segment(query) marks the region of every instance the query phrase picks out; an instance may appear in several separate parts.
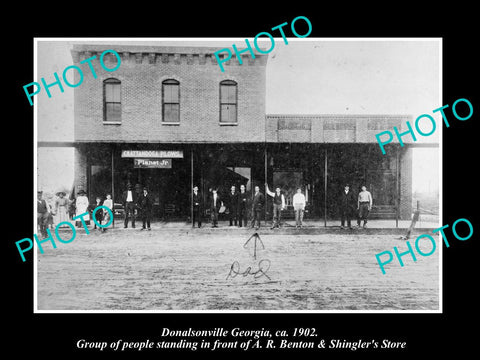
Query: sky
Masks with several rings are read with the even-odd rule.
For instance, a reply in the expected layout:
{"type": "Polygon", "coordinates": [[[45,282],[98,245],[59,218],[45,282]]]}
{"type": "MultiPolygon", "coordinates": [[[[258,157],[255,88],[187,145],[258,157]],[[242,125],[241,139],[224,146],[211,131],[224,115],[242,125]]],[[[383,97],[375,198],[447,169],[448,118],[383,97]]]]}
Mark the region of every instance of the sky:
{"type": "MultiPolygon", "coordinates": [[[[300,39],[288,38],[288,45],[279,37],[269,55],[267,66],[266,105],[266,114],[383,114],[410,115],[413,119],[422,114],[432,114],[432,110],[441,106],[441,72],[440,41],[433,39],[371,39],[359,40],[331,38],[327,39],[300,39]]],[[[73,141],[73,89],[65,86],[63,93],[54,88],[50,99],[43,92],[36,96],[37,126],[37,141],[73,141]]],[[[39,148],[37,160],[38,186],[45,189],[71,188],[73,181],[73,151],[69,149],[59,149],[39,148]]],[[[61,76],[64,68],[73,64],[70,50],[74,40],[62,38],[61,41],[44,40],[38,41],[37,56],[37,67],[34,82],[44,77],[47,82],[52,81],[54,71],[61,76]]],[[[414,150],[413,191],[438,190],[439,150],[414,150]]],[[[162,39],[157,45],[210,46],[232,48],[233,43],[239,48],[244,47],[245,39],[234,38],[226,40],[204,41],[177,39],[162,39]]],[[[441,126],[437,126],[437,131],[430,137],[419,137],[418,142],[438,142],[441,137],[441,126]]],[[[151,41],[123,41],[116,42],[125,44],[152,45],[151,41]]],[[[102,40],[94,43],[113,44],[113,40],[102,40]]],[[[94,39],[84,39],[79,43],[91,43],[94,39]]],[[[271,44],[267,41],[262,47],[269,48],[271,44]]]]}

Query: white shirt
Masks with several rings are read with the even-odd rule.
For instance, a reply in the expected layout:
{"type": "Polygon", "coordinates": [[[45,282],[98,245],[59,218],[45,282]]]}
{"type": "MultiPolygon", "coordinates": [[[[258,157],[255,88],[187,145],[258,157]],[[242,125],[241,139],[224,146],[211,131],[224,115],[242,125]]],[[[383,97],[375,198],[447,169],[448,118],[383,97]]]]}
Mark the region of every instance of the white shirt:
{"type": "Polygon", "coordinates": [[[358,202],[369,202],[369,205],[372,206],[372,197],[370,192],[368,191],[361,191],[358,196],[358,202]]]}
{"type": "Polygon", "coordinates": [[[113,209],[113,203],[112,199],[108,199],[104,200],[104,201],[103,205],[111,209],[113,209]]]}
{"type": "Polygon", "coordinates": [[[306,200],[304,194],[300,193],[295,193],[295,194],[293,197],[293,201],[294,207],[299,207],[303,208],[305,206],[306,202],[306,200]]]}
{"type": "Polygon", "coordinates": [[[127,196],[126,201],[129,202],[133,201],[132,194],[131,190],[128,190],[127,192],[127,196]]]}

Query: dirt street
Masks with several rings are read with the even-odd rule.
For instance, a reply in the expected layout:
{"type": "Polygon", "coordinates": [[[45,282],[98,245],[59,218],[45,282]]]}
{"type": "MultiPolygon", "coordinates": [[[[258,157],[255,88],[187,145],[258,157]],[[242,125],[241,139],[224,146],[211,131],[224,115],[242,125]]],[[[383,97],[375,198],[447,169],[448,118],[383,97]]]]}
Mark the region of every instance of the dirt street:
{"type": "MultiPolygon", "coordinates": [[[[439,310],[439,250],[429,257],[418,256],[414,263],[409,254],[403,257],[405,266],[401,267],[396,259],[386,267],[386,275],[382,275],[374,255],[398,245],[400,252],[407,249],[404,241],[394,234],[363,234],[358,232],[327,234],[309,234],[297,235],[294,231],[281,233],[260,230],[255,259],[254,254],[255,238],[244,244],[255,231],[243,229],[166,229],[147,231],[114,228],[104,233],[92,230],[90,234],[78,234],[74,242],[66,244],[57,243],[57,249],[52,249],[50,244],[44,243],[45,254],[37,253],[37,297],[38,310],[439,310]]],[[[431,249],[431,245],[425,244],[425,254],[431,249]]]]}

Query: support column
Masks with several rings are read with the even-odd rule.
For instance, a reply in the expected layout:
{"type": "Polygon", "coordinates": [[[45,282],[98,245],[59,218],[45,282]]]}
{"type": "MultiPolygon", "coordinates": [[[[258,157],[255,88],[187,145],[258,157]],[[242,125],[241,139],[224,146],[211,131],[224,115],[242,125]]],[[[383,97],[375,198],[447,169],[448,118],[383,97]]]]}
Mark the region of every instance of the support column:
{"type": "MultiPolygon", "coordinates": [[[[112,176],[111,183],[111,196],[113,204],[113,208],[112,211],[114,214],[115,195],[115,189],[114,184],[115,180],[114,171],[114,159],[115,147],[116,146],[112,145],[111,150],[111,178],[112,176]]],[[[112,219],[112,229],[114,226],[114,219],[112,219]]]]}
{"type": "Polygon", "coordinates": [[[193,185],[194,187],[193,180],[194,163],[193,156],[193,147],[192,145],[191,152],[191,177],[190,196],[190,221],[192,224],[193,226],[193,185]]]}
{"type": "Polygon", "coordinates": [[[76,146],[74,150],[74,183],[75,187],[74,192],[75,196],[80,189],[87,190],[87,159],[84,148],[83,146],[76,146]]]}
{"type": "Polygon", "coordinates": [[[412,148],[408,146],[404,148],[399,148],[399,219],[411,220],[413,211],[412,204],[412,148]]]}
{"type": "MultiPolygon", "coordinates": [[[[267,174],[268,176],[267,169],[267,165],[268,167],[267,160],[267,146],[265,142],[264,153],[264,183],[267,183],[268,181],[267,174]]],[[[264,186],[265,205],[264,208],[264,217],[265,225],[267,225],[267,197],[268,197],[266,193],[266,186],[264,186]]]]}
{"type": "Polygon", "coordinates": [[[399,188],[399,163],[400,165],[399,156],[399,149],[397,146],[395,156],[396,156],[395,169],[396,175],[395,186],[396,184],[395,193],[395,212],[396,224],[396,228],[398,228],[399,214],[399,197],[400,193],[399,188]]]}
{"type": "Polygon", "coordinates": [[[325,150],[325,154],[324,173],[324,227],[328,226],[327,225],[327,185],[328,169],[327,150],[326,148],[325,150]]]}

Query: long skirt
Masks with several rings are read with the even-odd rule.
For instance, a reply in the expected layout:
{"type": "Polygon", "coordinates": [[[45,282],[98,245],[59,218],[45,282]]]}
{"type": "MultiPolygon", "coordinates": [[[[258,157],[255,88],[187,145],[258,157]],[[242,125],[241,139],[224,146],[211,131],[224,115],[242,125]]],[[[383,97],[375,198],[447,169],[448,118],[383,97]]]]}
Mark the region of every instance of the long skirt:
{"type": "MultiPolygon", "coordinates": [[[[69,219],[66,206],[58,206],[58,208],[56,216],[55,223],[58,224],[62,222],[69,222],[69,219]]],[[[64,224],[60,227],[67,227],[69,226],[64,224]]]]}
{"type": "MultiPolygon", "coordinates": [[[[86,225],[90,225],[90,216],[91,215],[87,214],[82,217],[83,218],[86,225]]],[[[78,227],[83,227],[82,220],[81,222],[80,218],[75,220],[77,221],[75,223],[77,228],[78,227]]],[[[81,214],[81,213],[77,215],[75,216],[77,216],[81,214]]]]}

